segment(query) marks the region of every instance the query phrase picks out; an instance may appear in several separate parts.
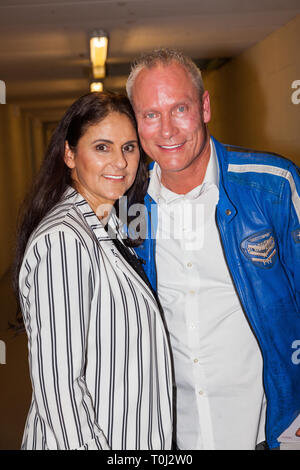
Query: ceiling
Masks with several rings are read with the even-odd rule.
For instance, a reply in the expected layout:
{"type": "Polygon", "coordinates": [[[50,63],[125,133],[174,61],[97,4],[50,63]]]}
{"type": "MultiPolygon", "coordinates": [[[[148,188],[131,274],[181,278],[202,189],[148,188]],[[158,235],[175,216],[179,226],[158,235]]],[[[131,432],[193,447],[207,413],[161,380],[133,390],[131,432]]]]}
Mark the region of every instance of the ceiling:
{"type": "Polygon", "coordinates": [[[89,90],[90,68],[88,42],[90,32],[96,29],[104,29],[110,37],[107,66],[107,76],[104,81],[105,87],[111,89],[122,89],[130,68],[130,61],[141,52],[160,46],[168,46],[180,48],[195,59],[203,68],[220,64],[220,60],[235,56],[262,39],[300,13],[300,4],[299,0],[148,0],[74,0],[1,0],[0,9],[0,79],[6,81],[7,103],[19,103],[32,109],[65,106],[72,100],[89,90]]]}

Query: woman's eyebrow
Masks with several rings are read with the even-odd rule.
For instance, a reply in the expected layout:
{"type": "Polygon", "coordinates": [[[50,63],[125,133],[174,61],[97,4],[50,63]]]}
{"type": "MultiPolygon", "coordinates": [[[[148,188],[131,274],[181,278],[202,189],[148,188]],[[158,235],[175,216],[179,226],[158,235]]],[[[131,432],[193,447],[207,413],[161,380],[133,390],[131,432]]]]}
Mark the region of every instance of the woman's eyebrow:
{"type": "MultiPolygon", "coordinates": [[[[91,143],[94,144],[99,142],[103,142],[113,144],[114,142],[110,140],[106,139],[97,139],[91,143]]],[[[138,143],[138,140],[136,139],[132,140],[130,140],[124,143],[127,143],[125,144],[132,143],[138,143]]]]}
{"type": "Polygon", "coordinates": [[[113,144],[113,141],[106,139],[97,139],[91,143],[93,144],[99,142],[104,142],[113,144]]]}

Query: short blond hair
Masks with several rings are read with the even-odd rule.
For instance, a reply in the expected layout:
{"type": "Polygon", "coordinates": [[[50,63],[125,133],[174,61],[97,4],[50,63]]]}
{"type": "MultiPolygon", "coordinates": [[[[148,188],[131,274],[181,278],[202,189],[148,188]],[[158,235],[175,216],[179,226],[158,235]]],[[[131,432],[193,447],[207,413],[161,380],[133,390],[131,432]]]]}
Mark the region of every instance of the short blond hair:
{"type": "Polygon", "coordinates": [[[176,63],[184,67],[190,76],[199,93],[200,104],[201,103],[204,90],[202,75],[200,70],[190,57],[184,55],[180,50],[164,48],[159,48],[139,56],[132,64],[131,71],[126,84],[126,89],[129,100],[133,103],[133,88],[135,80],[141,71],[146,68],[150,69],[158,65],[168,66],[173,63],[176,63]]]}

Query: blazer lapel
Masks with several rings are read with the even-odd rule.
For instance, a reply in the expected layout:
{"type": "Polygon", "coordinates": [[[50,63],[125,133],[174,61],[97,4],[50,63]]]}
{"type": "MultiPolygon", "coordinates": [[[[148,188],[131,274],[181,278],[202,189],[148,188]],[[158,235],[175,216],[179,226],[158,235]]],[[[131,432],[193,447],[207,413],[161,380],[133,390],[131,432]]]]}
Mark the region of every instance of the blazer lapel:
{"type": "MultiPolygon", "coordinates": [[[[86,223],[89,227],[97,239],[102,249],[110,260],[113,256],[116,268],[124,273],[136,286],[142,293],[155,311],[159,313],[160,317],[160,311],[155,298],[151,290],[134,269],[124,258],[114,244],[112,240],[113,235],[117,236],[120,241],[121,239],[121,223],[114,213],[109,220],[110,229],[107,233],[103,225],[82,195],[70,188],[71,192],[66,197],[74,197],[74,202],[76,206],[82,214],[86,223]]],[[[133,249],[132,252],[134,254],[133,249]]]]}

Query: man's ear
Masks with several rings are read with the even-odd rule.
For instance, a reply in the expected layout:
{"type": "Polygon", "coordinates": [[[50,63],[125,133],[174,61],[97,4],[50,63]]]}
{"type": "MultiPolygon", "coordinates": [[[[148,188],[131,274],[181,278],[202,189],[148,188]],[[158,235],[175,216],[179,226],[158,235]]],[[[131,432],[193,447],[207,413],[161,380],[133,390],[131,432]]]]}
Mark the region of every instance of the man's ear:
{"type": "Polygon", "coordinates": [[[64,161],[68,167],[72,169],[75,168],[75,155],[73,151],[71,150],[67,141],[65,141],[65,146],[64,161]]]}
{"type": "Polygon", "coordinates": [[[204,92],[202,98],[202,115],[203,121],[206,125],[210,120],[211,118],[211,114],[210,99],[209,93],[207,90],[205,91],[204,92]]]}

